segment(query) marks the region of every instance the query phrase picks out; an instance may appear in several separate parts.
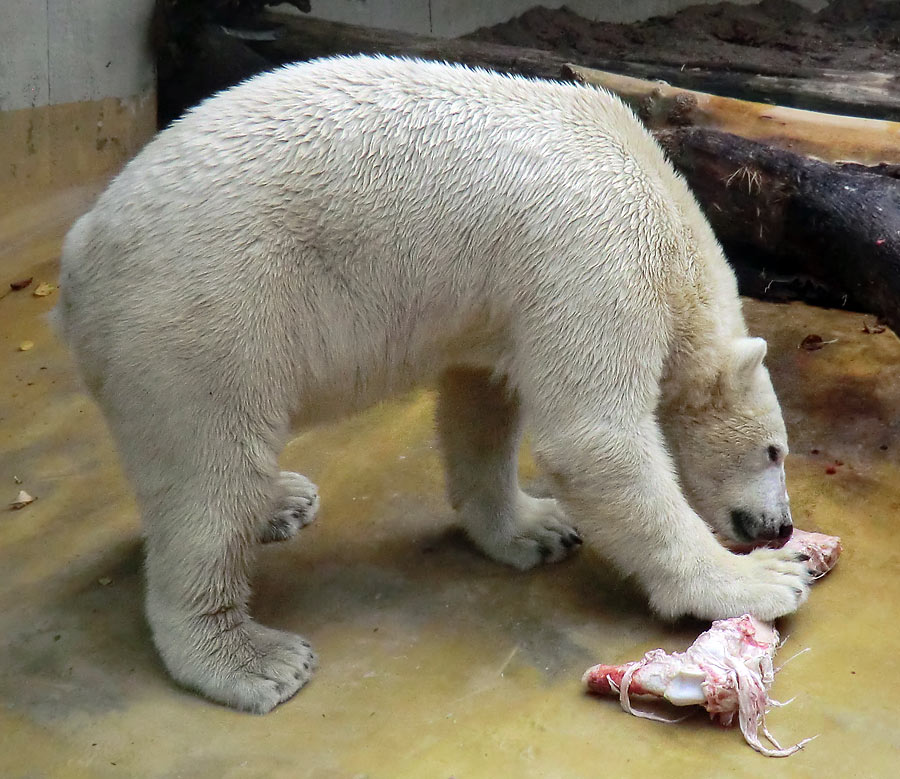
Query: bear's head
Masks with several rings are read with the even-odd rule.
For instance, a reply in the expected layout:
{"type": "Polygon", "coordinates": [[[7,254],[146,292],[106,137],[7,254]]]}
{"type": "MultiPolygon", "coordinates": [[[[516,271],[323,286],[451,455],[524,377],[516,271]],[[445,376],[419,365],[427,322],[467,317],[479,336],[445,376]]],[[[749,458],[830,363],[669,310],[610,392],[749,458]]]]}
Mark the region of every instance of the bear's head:
{"type": "Polygon", "coordinates": [[[788,452],[787,436],[780,406],[764,363],[767,343],[761,338],[745,338],[732,340],[725,350],[717,349],[721,360],[707,387],[691,394],[691,398],[663,420],[667,441],[672,451],[686,496],[694,509],[718,535],[735,542],[786,541],[792,533],[792,522],[785,482],[784,459],[788,452]]]}

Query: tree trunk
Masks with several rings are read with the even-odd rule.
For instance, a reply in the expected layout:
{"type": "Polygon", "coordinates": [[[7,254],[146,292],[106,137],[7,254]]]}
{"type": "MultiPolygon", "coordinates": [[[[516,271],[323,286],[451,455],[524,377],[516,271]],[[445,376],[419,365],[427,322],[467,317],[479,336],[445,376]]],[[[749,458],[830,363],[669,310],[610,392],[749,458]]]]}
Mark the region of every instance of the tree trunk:
{"type": "Polygon", "coordinates": [[[277,64],[285,64],[296,61],[341,54],[379,54],[405,56],[454,62],[540,78],[559,79],[566,60],[551,52],[499,44],[489,44],[463,39],[441,39],[407,33],[330,22],[308,17],[298,17],[269,13],[266,18],[283,29],[277,40],[254,43],[254,48],[268,59],[277,64]]]}

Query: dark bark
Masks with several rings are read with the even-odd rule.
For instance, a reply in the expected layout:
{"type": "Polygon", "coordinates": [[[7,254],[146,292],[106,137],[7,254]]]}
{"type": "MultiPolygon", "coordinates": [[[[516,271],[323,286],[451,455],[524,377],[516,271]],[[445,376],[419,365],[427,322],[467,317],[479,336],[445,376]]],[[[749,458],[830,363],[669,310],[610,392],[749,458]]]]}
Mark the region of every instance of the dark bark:
{"type": "Polygon", "coordinates": [[[184,50],[179,50],[179,60],[176,67],[173,58],[158,57],[160,85],[158,103],[158,127],[165,127],[191,107],[213,94],[261,72],[271,69],[275,64],[248,46],[246,42],[228,33],[219,25],[206,25],[192,34],[189,54],[184,50]]]}
{"type": "Polygon", "coordinates": [[[656,134],[674,165],[684,174],[729,256],[739,264],[746,260],[768,269],[768,276],[757,280],[767,286],[774,276],[792,276],[820,281],[848,306],[877,314],[900,333],[900,183],[890,175],[839,167],[724,133],[695,128],[661,131],[656,134]]]}

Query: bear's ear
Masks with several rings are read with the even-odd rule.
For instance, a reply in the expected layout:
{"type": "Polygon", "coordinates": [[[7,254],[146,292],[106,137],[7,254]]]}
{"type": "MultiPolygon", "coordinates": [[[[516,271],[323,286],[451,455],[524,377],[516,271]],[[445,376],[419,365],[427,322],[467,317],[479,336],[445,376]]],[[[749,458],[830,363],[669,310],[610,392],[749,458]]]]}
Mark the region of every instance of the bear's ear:
{"type": "Polygon", "coordinates": [[[755,372],[762,364],[767,352],[767,342],[761,338],[752,338],[746,337],[739,339],[732,344],[729,363],[725,373],[726,384],[734,390],[739,391],[748,387],[755,372]]]}

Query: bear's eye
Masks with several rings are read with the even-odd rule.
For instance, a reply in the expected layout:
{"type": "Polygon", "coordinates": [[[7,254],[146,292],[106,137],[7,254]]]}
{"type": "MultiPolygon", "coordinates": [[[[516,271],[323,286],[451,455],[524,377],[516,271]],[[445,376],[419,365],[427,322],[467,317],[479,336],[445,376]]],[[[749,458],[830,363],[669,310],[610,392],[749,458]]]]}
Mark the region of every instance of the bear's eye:
{"type": "Polygon", "coordinates": [[[781,451],[778,447],[774,445],[770,445],[767,451],[769,460],[774,463],[774,462],[778,462],[781,457],[781,451]]]}

